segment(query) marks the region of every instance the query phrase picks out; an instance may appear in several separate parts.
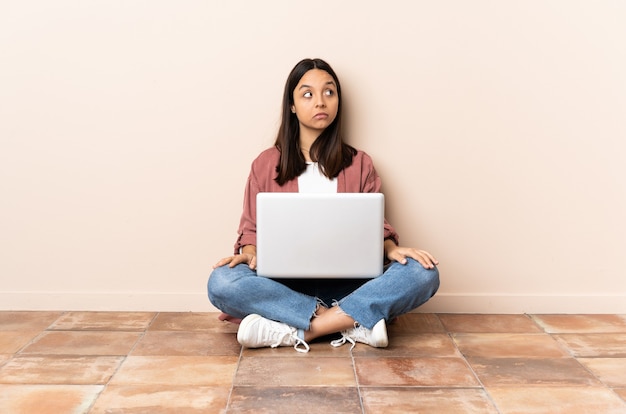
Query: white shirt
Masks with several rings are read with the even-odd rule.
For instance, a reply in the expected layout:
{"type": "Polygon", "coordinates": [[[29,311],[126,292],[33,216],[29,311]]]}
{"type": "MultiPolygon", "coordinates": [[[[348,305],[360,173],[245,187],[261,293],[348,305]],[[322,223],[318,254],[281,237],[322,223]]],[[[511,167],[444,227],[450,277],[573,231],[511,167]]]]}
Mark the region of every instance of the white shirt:
{"type": "Polygon", "coordinates": [[[298,187],[300,193],[337,193],[337,178],[329,179],[321,173],[317,162],[307,162],[307,169],[298,178],[298,187]]]}

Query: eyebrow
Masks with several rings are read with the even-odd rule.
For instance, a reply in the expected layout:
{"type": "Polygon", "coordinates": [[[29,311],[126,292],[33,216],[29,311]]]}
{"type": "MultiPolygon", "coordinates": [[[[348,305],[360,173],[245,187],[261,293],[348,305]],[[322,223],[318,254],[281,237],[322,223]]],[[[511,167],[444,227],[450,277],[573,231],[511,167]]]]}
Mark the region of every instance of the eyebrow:
{"type": "MultiPolygon", "coordinates": [[[[336,87],[336,85],[334,81],[329,81],[324,84],[326,85],[331,85],[336,87]]],[[[299,89],[306,88],[311,88],[312,86],[304,84],[302,85],[301,85],[299,89]]]]}

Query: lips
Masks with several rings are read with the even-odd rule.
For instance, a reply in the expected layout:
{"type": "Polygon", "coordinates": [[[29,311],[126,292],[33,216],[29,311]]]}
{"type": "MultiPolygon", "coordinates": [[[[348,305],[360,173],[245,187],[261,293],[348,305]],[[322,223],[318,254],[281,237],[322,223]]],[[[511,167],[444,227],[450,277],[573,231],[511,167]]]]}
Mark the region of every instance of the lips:
{"type": "Polygon", "coordinates": [[[328,115],[329,114],[321,112],[323,113],[319,113],[315,114],[314,118],[317,119],[324,119],[328,118],[328,115]]]}

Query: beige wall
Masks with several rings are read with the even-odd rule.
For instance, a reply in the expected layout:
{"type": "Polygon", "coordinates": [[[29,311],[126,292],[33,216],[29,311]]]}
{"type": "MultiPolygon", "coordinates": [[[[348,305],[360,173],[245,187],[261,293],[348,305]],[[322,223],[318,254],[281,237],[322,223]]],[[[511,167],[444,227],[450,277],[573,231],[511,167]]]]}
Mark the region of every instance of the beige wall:
{"type": "Polygon", "coordinates": [[[623,252],[626,245],[626,24],[625,1],[315,1],[136,1],[33,0],[2,2],[0,13],[0,309],[212,310],[204,291],[211,264],[231,251],[239,216],[245,179],[253,156],[274,141],[283,83],[291,67],[302,57],[323,57],[335,67],[343,83],[351,143],[371,154],[383,179],[389,218],[401,233],[403,244],[430,249],[441,260],[442,288],[422,310],[448,312],[626,312],[626,281],[623,252]]]}

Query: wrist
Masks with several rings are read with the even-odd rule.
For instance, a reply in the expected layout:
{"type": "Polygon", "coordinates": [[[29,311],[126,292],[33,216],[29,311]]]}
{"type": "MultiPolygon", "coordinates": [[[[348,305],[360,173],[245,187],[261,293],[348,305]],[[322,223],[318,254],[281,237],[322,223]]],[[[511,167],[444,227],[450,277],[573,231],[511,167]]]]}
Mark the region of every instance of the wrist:
{"type": "Polygon", "coordinates": [[[243,254],[248,254],[254,256],[256,255],[256,246],[254,245],[246,245],[244,246],[243,246],[240,253],[243,254]]]}
{"type": "Polygon", "coordinates": [[[390,239],[386,239],[384,242],[384,249],[385,255],[387,255],[394,250],[397,246],[394,241],[390,239]]]}

